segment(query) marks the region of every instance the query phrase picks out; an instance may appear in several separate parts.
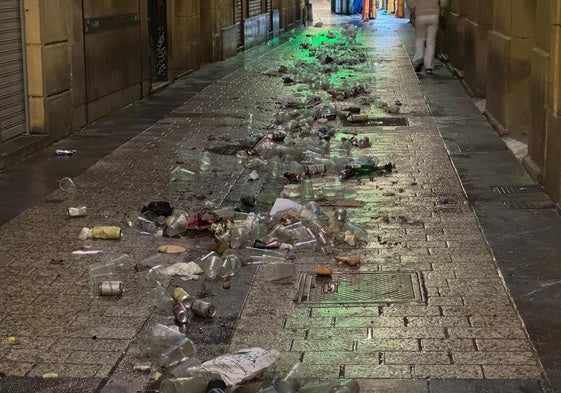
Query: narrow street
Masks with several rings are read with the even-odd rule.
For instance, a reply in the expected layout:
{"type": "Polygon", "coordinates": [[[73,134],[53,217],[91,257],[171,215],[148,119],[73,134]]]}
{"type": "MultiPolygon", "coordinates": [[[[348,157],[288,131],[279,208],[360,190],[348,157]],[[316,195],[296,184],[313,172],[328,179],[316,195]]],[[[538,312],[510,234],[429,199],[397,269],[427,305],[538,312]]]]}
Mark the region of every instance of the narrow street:
{"type": "Polygon", "coordinates": [[[557,336],[561,322],[561,241],[561,219],[558,208],[528,176],[453,75],[439,61],[433,75],[415,74],[411,62],[415,33],[408,21],[380,12],[375,20],[362,22],[359,15],[331,15],[328,2],[314,2],[314,23],[220,63],[206,65],[150,97],[126,108],[0,172],[0,199],[4,207],[0,229],[0,392],[156,392],[161,380],[135,366],[152,363],[138,343],[157,323],[175,327],[174,314],[146,279],[148,269],[138,263],[158,252],[158,246],[170,244],[186,248],[179,254],[160,253],[161,265],[198,261],[218,244],[209,230],[191,230],[173,238],[141,233],[127,223],[152,201],[165,201],[191,218],[203,211],[217,211],[241,221],[245,209],[268,215],[275,198],[289,198],[304,204],[315,198],[323,216],[332,220],[344,206],[348,222],[367,231],[366,239],[354,246],[335,235],[324,244],[315,236],[312,247],[295,241],[283,257],[297,268],[295,276],[273,283],[265,264],[247,263],[262,252],[240,248],[227,250],[241,258],[243,266],[229,279],[185,280],[181,275],[160,277],[169,297],[176,286],[217,306],[215,318],[192,317],[183,331],[196,345],[200,362],[247,348],[259,347],[281,353],[273,369],[284,375],[297,362],[303,363],[308,377],[324,380],[355,379],[365,393],[554,392],[561,387],[561,343],[557,336]],[[312,128],[330,127],[330,152],[323,157],[351,161],[364,157],[377,158],[379,167],[391,162],[393,169],[340,180],[340,168],[311,175],[314,196],[302,201],[301,186],[282,176],[290,163],[287,159],[279,177],[272,171],[274,153],[240,158],[237,153],[248,149],[250,130],[257,136],[288,129],[284,152],[318,148],[318,135],[303,133],[305,122],[289,125],[298,109],[290,106],[293,97],[310,110],[317,96],[327,110],[358,107],[369,122],[336,120],[313,123],[312,128]],[[309,48],[334,48],[356,29],[356,53],[346,46],[349,56],[366,53],[366,61],[341,65],[326,77],[305,64],[318,61],[309,48]],[[132,259],[114,276],[125,285],[122,296],[93,296],[89,266],[126,254],[132,259]],[[121,240],[79,239],[83,227],[116,226],[122,228],[121,240]],[[360,84],[371,92],[338,101],[319,87],[327,80],[336,93],[360,84]],[[170,182],[170,172],[178,166],[196,173],[189,181],[170,182]],[[266,75],[284,65],[295,82],[310,79],[311,83],[285,83],[280,75],[266,75]],[[57,187],[62,177],[73,179],[77,191],[69,194],[57,187]],[[349,147],[348,157],[342,140],[368,138],[370,145],[349,147]],[[87,216],[68,217],[67,208],[87,206],[87,216]],[[210,169],[201,171],[199,157],[204,150],[210,153],[210,169]],[[330,267],[332,278],[317,277],[317,266],[330,267]],[[338,263],[335,257],[360,258],[360,264],[338,263]],[[77,149],[74,155],[55,156],[55,149],[77,149]],[[250,195],[256,200],[251,210],[239,200],[250,195]],[[92,255],[72,254],[78,251],[103,251],[92,255]],[[259,174],[257,180],[248,180],[253,169],[259,174]]]}

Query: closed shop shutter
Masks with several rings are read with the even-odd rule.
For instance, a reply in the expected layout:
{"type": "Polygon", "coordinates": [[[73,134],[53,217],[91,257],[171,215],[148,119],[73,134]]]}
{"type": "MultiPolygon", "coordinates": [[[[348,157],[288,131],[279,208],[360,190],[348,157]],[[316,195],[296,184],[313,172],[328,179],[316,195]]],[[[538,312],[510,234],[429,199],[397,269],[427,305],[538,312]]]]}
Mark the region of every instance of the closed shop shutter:
{"type": "Polygon", "coordinates": [[[11,139],[27,132],[26,123],[26,117],[24,67],[24,61],[22,45],[22,27],[19,0],[0,0],[0,141],[5,141],[11,139]]]}
{"type": "Polygon", "coordinates": [[[262,1],[260,0],[249,0],[248,7],[248,16],[251,17],[259,14],[262,13],[262,1]]]}

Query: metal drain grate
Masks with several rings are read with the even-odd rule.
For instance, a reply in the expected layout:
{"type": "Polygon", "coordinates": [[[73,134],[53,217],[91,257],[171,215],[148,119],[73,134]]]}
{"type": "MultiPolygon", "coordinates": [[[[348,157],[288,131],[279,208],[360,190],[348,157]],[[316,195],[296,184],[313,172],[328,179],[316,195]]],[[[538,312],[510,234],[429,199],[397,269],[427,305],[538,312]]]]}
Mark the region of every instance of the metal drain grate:
{"type": "Polygon", "coordinates": [[[506,185],[498,186],[491,186],[492,191],[497,194],[515,194],[532,192],[541,191],[540,186],[533,184],[529,185],[513,186],[504,186],[506,185]]]}
{"type": "Polygon", "coordinates": [[[341,123],[345,126],[363,127],[366,126],[408,126],[409,124],[407,118],[399,117],[381,117],[379,118],[371,118],[367,121],[363,122],[350,122],[344,119],[341,123]]]}
{"type": "Polygon", "coordinates": [[[421,286],[421,280],[417,272],[372,272],[370,273],[358,273],[336,274],[329,278],[318,277],[313,273],[301,273],[299,276],[296,302],[300,304],[332,305],[337,304],[362,304],[418,302],[424,302],[423,292],[421,286]]]}
{"type": "Polygon", "coordinates": [[[92,137],[103,137],[108,136],[111,134],[95,130],[84,129],[79,131],[74,134],[75,136],[92,137]]]}
{"type": "Polygon", "coordinates": [[[503,203],[505,207],[512,210],[521,209],[556,209],[556,205],[553,201],[549,200],[539,200],[535,201],[504,201],[503,203]]]}

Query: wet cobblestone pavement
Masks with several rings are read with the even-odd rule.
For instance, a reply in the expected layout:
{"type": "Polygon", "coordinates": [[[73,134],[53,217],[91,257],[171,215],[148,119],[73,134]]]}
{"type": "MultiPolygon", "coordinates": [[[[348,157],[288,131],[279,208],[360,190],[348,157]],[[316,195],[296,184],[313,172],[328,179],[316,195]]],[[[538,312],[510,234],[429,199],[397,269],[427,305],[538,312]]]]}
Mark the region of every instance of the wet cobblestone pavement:
{"type": "MultiPolygon", "coordinates": [[[[192,214],[208,206],[220,206],[247,171],[234,156],[244,135],[248,112],[254,115],[255,128],[263,130],[274,120],[278,96],[298,91],[299,86],[284,86],[281,79],[264,75],[263,71],[297,59],[301,52],[299,45],[309,33],[318,36],[339,24],[350,21],[360,26],[357,42],[369,52],[373,71],[352,71],[346,81],[370,79],[373,95],[382,102],[402,102],[399,114],[390,115],[372,105],[365,113],[377,118],[404,118],[406,125],[360,127],[340,124],[338,138],[350,131],[369,138],[373,147],[352,152],[395,163],[395,170],[386,176],[340,182],[337,175],[313,176],[314,193],[363,200],[366,206],[347,209],[348,218],[369,231],[368,245],[361,248],[342,247],[325,253],[299,251],[294,262],[301,277],[314,272],[318,264],[330,266],[341,283],[359,277],[400,277],[409,273],[418,279],[422,290],[417,298],[391,302],[363,296],[360,303],[334,304],[295,301],[299,288],[296,282],[273,284],[266,282],[262,267],[245,267],[231,280],[232,292],[211,283],[220,316],[211,323],[194,324],[191,331],[202,361],[233,350],[258,346],[282,353],[276,369],[285,372],[298,360],[307,365],[312,376],[329,379],[345,378],[358,379],[363,392],[548,392],[541,364],[507,288],[450,158],[450,146],[443,142],[443,116],[455,117],[467,96],[458,94],[458,101],[444,101],[439,114],[428,103],[406,50],[414,34],[406,21],[386,15],[363,25],[357,17],[332,17],[319,7],[313,11],[325,27],[294,31],[293,39],[252,60],[212,85],[73,179],[79,191],[71,197],[57,190],[0,228],[1,263],[0,351],[1,391],[19,391],[6,386],[40,386],[46,382],[32,378],[55,372],[66,383],[53,388],[45,385],[39,391],[98,391],[117,385],[129,392],[152,390],[147,375],[132,371],[132,365],[144,361],[136,341],[143,330],[155,322],[174,323],[172,314],[154,312],[139,280],[144,273],[130,269],[121,275],[127,290],[119,299],[90,296],[88,265],[127,252],[137,261],[152,255],[160,244],[177,244],[189,249],[186,255],[164,255],[167,262],[189,261],[202,256],[212,239],[201,235],[170,239],[142,235],[126,227],[120,241],[78,239],[81,228],[97,225],[125,226],[125,216],[151,201],[164,200],[192,214]],[[201,173],[194,182],[168,183],[169,170],[178,165],[195,169],[202,149],[212,151],[212,171],[201,173]],[[335,264],[334,255],[352,255],[362,258],[359,268],[335,264]],[[87,205],[88,216],[80,218],[66,218],[67,207],[87,205]],[[72,256],[71,252],[87,246],[104,252],[99,256],[72,256]],[[14,344],[5,340],[13,335],[14,344]]],[[[435,81],[449,77],[443,68],[436,70],[435,81]]],[[[175,277],[174,284],[197,287],[200,283],[183,283],[175,277]]]]}

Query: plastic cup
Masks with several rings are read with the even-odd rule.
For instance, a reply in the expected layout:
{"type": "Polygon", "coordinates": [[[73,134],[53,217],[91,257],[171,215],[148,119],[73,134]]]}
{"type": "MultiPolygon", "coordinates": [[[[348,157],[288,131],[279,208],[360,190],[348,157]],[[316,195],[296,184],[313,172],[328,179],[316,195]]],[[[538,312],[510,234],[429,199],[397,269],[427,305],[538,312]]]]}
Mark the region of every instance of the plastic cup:
{"type": "Polygon", "coordinates": [[[292,263],[272,263],[263,266],[263,270],[265,277],[265,281],[276,281],[280,280],[291,279],[295,277],[296,273],[296,265],[292,263]]]}
{"type": "Polygon", "coordinates": [[[117,273],[118,269],[122,268],[125,264],[131,260],[131,256],[127,254],[123,254],[115,258],[108,261],[104,261],[93,264],[89,266],[89,274],[92,279],[105,276],[114,275],[117,273]]]}
{"type": "Polygon", "coordinates": [[[221,257],[217,255],[208,255],[202,259],[204,272],[207,277],[213,279],[217,277],[222,269],[223,261],[221,257]]]}
{"type": "Polygon", "coordinates": [[[141,259],[140,265],[144,266],[145,267],[150,267],[150,268],[160,264],[162,262],[163,258],[162,254],[158,253],[156,253],[142,260],[141,259]]]}
{"type": "Polygon", "coordinates": [[[177,344],[170,347],[159,355],[159,362],[160,366],[165,367],[171,367],[176,365],[196,355],[196,349],[195,345],[192,340],[184,336],[177,344]]]}
{"type": "Polygon", "coordinates": [[[314,193],[312,181],[311,179],[304,179],[302,182],[301,193],[301,197],[303,201],[308,201],[313,199],[314,197],[314,193]]]}
{"type": "Polygon", "coordinates": [[[157,323],[151,329],[148,333],[141,337],[139,341],[140,348],[142,352],[153,356],[158,354],[170,347],[179,344],[185,336],[184,334],[165,325],[157,323]]]}
{"type": "Polygon", "coordinates": [[[231,254],[223,258],[223,263],[220,269],[219,273],[220,277],[225,278],[233,276],[237,273],[241,266],[241,262],[238,256],[231,254]]]}
{"type": "Polygon", "coordinates": [[[180,215],[175,216],[171,222],[168,226],[166,230],[166,234],[171,237],[178,235],[186,231],[187,229],[187,225],[188,221],[186,215],[182,214],[178,214],[180,215]]]}
{"type": "Polygon", "coordinates": [[[195,177],[195,173],[186,169],[180,167],[176,167],[171,171],[170,176],[170,182],[187,181],[191,180],[195,177]]]}
{"type": "Polygon", "coordinates": [[[172,378],[163,380],[160,386],[159,391],[161,393],[206,393],[207,389],[206,390],[208,382],[202,378],[194,377],[190,377],[186,378],[172,378]]]}
{"type": "Polygon", "coordinates": [[[195,368],[199,366],[201,363],[199,359],[195,357],[192,357],[180,363],[174,368],[171,371],[171,375],[177,378],[190,376],[190,372],[195,368]]]}
{"type": "Polygon", "coordinates": [[[74,182],[71,178],[67,177],[65,177],[60,179],[58,184],[60,189],[64,192],[72,194],[76,193],[77,188],[76,187],[74,182]]]}

